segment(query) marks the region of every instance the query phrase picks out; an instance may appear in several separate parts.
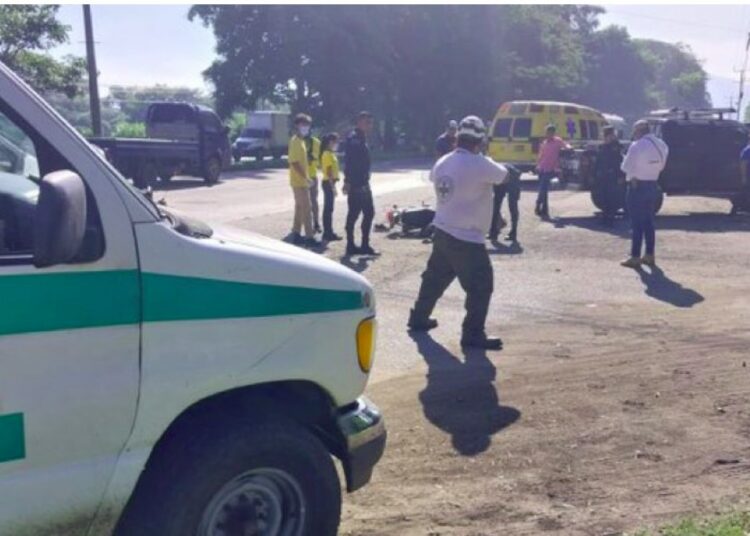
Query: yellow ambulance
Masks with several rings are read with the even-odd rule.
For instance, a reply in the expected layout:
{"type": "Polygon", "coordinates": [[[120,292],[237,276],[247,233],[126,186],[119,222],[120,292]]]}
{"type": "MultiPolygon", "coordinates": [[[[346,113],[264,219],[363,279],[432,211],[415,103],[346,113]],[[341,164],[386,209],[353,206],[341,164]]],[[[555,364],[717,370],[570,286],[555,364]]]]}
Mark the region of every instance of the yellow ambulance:
{"type": "Polygon", "coordinates": [[[544,137],[547,125],[552,124],[557,127],[557,134],[578,150],[600,144],[603,138],[603,127],[608,124],[602,113],[591,107],[571,103],[547,101],[511,101],[501,104],[493,120],[489,138],[488,153],[494,160],[513,164],[524,171],[534,170],[539,148],[544,137]]]}

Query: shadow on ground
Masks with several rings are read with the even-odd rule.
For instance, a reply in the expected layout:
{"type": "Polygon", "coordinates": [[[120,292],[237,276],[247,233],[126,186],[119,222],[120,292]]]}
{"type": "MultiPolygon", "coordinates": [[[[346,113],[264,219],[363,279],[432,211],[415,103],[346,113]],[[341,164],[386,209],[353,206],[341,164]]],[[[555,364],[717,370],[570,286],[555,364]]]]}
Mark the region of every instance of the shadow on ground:
{"type": "MultiPolygon", "coordinates": [[[[692,212],[683,214],[657,215],[655,221],[657,231],[662,230],[672,230],[719,233],[724,232],[750,232],[750,217],[743,215],[730,216],[726,213],[710,212],[692,212]]],[[[601,232],[623,237],[628,237],[630,233],[629,220],[624,216],[618,216],[613,226],[606,225],[600,215],[577,217],[554,217],[550,221],[557,228],[564,228],[568,226],[577,227],[597,232],[601,232]]]]}
{"type": "Polygon", "coordinates": [[[367,270],[372,262],[376,261],[380,257],[376,256],[353,256],[345,255],[340,258],[340,263],[345,266],[359,273],[361,273],[367,270]]]}
{"type": "Polygon", "coordinates": [[[451,436],[453,448],[460,454],[466,456],[474,456],[488,450],[494,435],[518,420],[521,414],[517,409],[499,404],[495,380],[497,371],[483,350],[467,350],[463,352],[463,361],[453,354],[426,333],[411,333],[410,337],[416,342],[418,350],[428,366],[427,386],[419,395],[425,416],[431,423],[451,436]]]}
{"type": "Polygon", "coordinates": [[[648,271],[641,267],[636,270],[645,286],[645,293],[649,296],[655,299],[672,305],[679,308],[689,308],[703,301],[704,297],[699,293],[692,289],[684,287],[679,283],[671,279],[659,267],[653,267],[648,271]]]}

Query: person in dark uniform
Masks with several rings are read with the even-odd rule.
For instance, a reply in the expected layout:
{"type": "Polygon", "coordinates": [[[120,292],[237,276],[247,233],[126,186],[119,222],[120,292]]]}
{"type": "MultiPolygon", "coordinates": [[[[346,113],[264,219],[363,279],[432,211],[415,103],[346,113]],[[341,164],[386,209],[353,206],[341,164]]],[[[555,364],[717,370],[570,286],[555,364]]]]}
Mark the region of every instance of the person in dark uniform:
{"type": "Polygon", "coordinates": [[[608,126],[603,129],[604,137],[604,142],[598,149],[594,172],[593,195],[600,200],[605,225],[612,226],[617,212],[622,206],[625,195],[625,177],[620,168],[623,160],[622,147],[616,135],[614,127],[608,126]]]}
{"type": "Polygon", "coordinates": [[[376,251],[370,246],[370,236],[372,224],[374,217],[374,206],[370,183],[371,161],[369,148],[367,144],[367,136],[371,132],[373,124],[372,114],[365,111],[358,113],[355,127],[347,136],[345,146],[344,192],[348,197],[348,212],[346,220],[347,255],[377,255],[376,251]],[[356,246],[354,236],[354,227],[361,214],[362,218],[361,226],[362,238],[361,247],[356,246]]]}
{"type": "Polygon", "coordinates": [[[458,125],[454,119],[448,122],[448,126],[445,132],[437,138],[435,145],[435,150],[438,158],[439,158],[454,150],[456,146],[456,136],[458,125]]]}
{"type": "Polygon", "coordinates": [[[511,218],[511,228],[506,238],[509,242],[517,242],[517,232],[519,217],[519,211],[518,204],[520,199],[521,187],[521,172],[514,165],[504,164],[508,171],[508,181],[502,184],[493,186],[493,211],[491,225],[488,237],[493,243],[498,241],[501,224],[501,209],[504,198],[508,196],[508,205],[511,218]]]}

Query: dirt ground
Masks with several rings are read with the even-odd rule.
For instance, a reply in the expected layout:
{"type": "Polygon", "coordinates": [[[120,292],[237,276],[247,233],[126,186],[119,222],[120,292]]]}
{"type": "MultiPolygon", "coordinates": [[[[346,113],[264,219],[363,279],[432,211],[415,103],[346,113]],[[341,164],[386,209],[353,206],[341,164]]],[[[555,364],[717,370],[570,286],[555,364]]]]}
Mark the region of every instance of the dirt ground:
{"type": "MultiPolygon", "coordinates": [[[[404,326],[430,247],[419,239],[378,233],[375,244],[384,254],[376,260],[343,258],[340,242],[323,253],[363,273],[375,284],[380,324],[378,358],[367,394],[382,408],[389,432],[388,447],[370,485],[345,498],[341,533],[348,535],[520,535],[540,534],[617,535],[691,514],[701,515],[732,507],[750,508],[750,302],[750,216],[728,218],[728,202],[700,197],[668,198],[658,220],[658,270],[637,272],[617,265],[627,251],[627,222],[619,220],[613,230],[602,226],[594,216],[587,192],[553,191],[551,222],[541,222],[532,215],[534,182],[526,182],[521,204],[520,246],[490,246],[497,282],[487,328],[505,339],[503,352],[462,352],[458,344],[464,293],[454,284],[435,310],[441,326],[429,335],[409,336],[404,326]]],[[[402,188],[384,188],[377,197],[378,219],[390,204],[415,204],[432,198],[429,186],[420,180],[423,169],[393,169],[376,177],[376,184],[401,183],[402,188]]],[[[289,211],[277,210],[273,215],[258,213],[231,223],[281,237],[288,229],[289,211]]],[[[344,213],[343,203],[336,206],[338,226],[344,213]]]]}

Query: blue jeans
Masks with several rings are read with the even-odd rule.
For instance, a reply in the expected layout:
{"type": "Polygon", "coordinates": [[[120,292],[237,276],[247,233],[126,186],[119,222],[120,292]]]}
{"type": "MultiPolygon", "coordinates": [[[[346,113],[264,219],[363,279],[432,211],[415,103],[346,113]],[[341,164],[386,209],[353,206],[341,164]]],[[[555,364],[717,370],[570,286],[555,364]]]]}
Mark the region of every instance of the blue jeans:
{"type": "Polygon", "coordinates": [[[646,255],[655,255],[655,232],[654,219],[659,190],[658,184],[654,181],[638,181],[628,186],[627,197],[626,201],[632,228],[631,257],[640,257],[643,243],[645,238],[646,255]]]}
{"type": "Polygon", "coordinates": [[[548,201],[548,193],[551,180],[558,175],[553,171],[549,172],[545,171],[540,171],[538,175],[539,181],[539,189],[536,204],[537,211],[545,214],[549,212],[548,201]]]}

